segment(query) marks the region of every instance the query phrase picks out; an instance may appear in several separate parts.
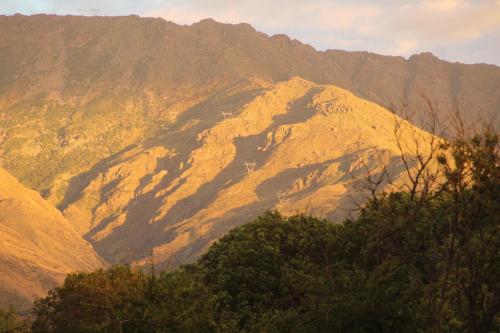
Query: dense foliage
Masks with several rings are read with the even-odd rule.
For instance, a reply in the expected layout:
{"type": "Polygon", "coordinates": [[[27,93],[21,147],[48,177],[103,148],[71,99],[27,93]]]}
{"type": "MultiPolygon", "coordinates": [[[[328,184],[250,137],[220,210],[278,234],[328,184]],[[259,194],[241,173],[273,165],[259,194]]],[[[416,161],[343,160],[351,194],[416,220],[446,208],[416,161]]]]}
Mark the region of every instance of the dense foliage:
{"type": "Polygon", "coordinates": [[[452,153],[440,155],[439,161],[445,180],[437,189],[421,194],[398,192],[378,196],[365,207],[357,219],[340,224],[302,215],[286,218],[277,213],[266,213],[253,222],[234,230],[214,244],[196,264],[157,276],[126,267],[116,267],[87,274],[70,274],[62,287],[56,289],[35,305],[33,332],[361,332],[498,332],[500,328],[500,246],[499,227],[500,169],[498,157],[498,136],[486,133],[469,141],[458,142],[445,148],[452,153]]]}

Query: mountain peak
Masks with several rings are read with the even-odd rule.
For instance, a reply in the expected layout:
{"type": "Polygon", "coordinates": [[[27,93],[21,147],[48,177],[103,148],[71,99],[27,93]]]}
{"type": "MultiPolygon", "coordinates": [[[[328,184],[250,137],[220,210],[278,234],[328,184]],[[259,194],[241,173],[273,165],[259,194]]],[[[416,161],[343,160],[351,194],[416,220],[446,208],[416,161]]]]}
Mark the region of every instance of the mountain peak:
{"type": "Polygon", "coordinates": [[[217,21],[212,18],[205,18],[193,24],[196,25],[223,25],[223,23],[217,21]]]}
{"type": "Polygon", "coordinates": [[[432,53],[430,52],[420,52],[422,53],[412,55],[409,59],[410,60],[416,59],[421,60],[439,61],[443,61],[440,59],[432,53]]]}

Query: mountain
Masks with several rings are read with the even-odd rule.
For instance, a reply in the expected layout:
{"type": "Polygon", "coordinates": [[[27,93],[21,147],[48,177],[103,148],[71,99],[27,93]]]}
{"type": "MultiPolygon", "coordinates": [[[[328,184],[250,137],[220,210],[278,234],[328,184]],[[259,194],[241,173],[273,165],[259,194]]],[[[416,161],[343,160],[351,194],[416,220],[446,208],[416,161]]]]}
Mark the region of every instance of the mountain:
{"type": "MultiPolygon", "coordinates": [[[[500,68],[487,64],[468,65],[445,62],[427,53],[408,58],[383,56],[364,52],[320,51],[282,35],[268,36],[245,24],[231,25],[205,20],[189,26],[178,25],[158,18],[122,17],[90,17],[39,15],[29,16],[0,16],[0,164],[26,186],[37,191],[47,200],[36,206],[50,215],[26,213],[26,223],[45,223],[46,242],[40,248],[46,252],[52,244],[61,248],[29,263],[41,265],[50,282],[34,289],[40,291],[71,270],[99,267],[100,260],[74,232],[58,233],[57,229],[70,224],[106,260],[112,263],[156,264],[166,268],[193,261],[216,239],[232,228],[249,220],[264,210],[276,208],[285,213],[308,212],[333,218],[342,217],[351,209],[356,177],[368,166],[372,168],[379,158],[388,163],[396,176],[401,170],[392,130],[396,116],[386,109],[405,107],[416,114],[415,125],[426,129],[426,102],[422,95],[437,103],[440,116],[446,116],[456,102],[465,113],[464,121],[470,125],[477,115],[497,116],[500,105],[500,68]],[[67,243],[74,257],[65,261],[64,247],[67,243]],[[52,240],[50,236],[66,235],[66,239],[52,240]],[[85,266],[80,259],[93,257],[85,266]]],[[[16,273],[29,259],[29,255],[0,264],[3,271],[16,273]]],[[[405,123],[424,143],[430,136],[421,129],[405,123]]],[[[21,233],[16,244],[29,237],[21,233]]],[[[11,208],[10,219],[15,217],[17,208],[11,208]]],[[[9,232],[22,232],[20,224],[9,232]]],[[[23,252],[12,248],[10,256],[23,252]]],[[[38,250],[34,243],[29,253],[38,250]]],[[[402,137],[410,145],[412,138],[402,137]]]]}
{"type": "Polygon", "coordinates": [[[43,199],[37,192],[26,188],[7,172],[0,168],[0,307],[14,305],[18,308],[25,309],[36,299],[45,295],[47,291],[61,283],[67,273],[78,271],[89,271],[105,266],[105,261],[96,254],[91,245],[80,237],[76,232],[70,222],[65,219],[60,212],[43,199]]]}
{"type": "Polygon", "coordinates": [[[0,160],[6,168],[25,184],[39,191],[52,202],[59,205],[64,199],[68,185],[75,176],[85,173],[93,166],[125,148],[156,136],[158,131],[175,123],[178,114],[213,100],[236,85],[245,90],[252,90],[256,83],[274,84],[298,76],[319,84],[332,84],[348,90],[359,96],[389,108],[406,106],[410,114],[414,111],[416,124],[425,128],[428,118],[425,96],[435,102],[442,118],[451,111],[455,102],[459,105],[468,124],[473,123],[479,115],[494,120],[495,126],[499,127],[498,111],[500,107],[500,67],[485,64],[467,65],[442,61],[430,54],[415,55],[410,58],[383,56],[365,52],[320,51],[282,35],[268,36],[257,31],[248,24],[222,24],[208,19],[189,26],[179,25],[158,18],[122,17],[89,17],[42,15],[27,16],[0,16],[0,160]]]}
{"type": "MultiPolygon", "coordinates": [[[[374,173],[378,172],[375,164],[381,157],[396,176],[403,170],[398,158],[400,153],[393,135],[396,115],[377,105],[361,99],[341,88],[325,85],[319,85],[297,77],[287,81],[263,88],[250,99],[242,94],[221,96],[215,103],[201,106],[193,112],[180,116],[179,125],[169,129],[165,134],[142,144],[128,148],[95,167],[77,182],[72,183],[72,198],[63,205],[65,217],[77,224],[79,230],[105,259],[113,263],[133,262],[137,264],[154,263],[161,268],[172,267],[195,260],[215,240],[231,229],[252,219],[265,210],[279,209],[283,213],[307,212],[335,219],[344,216],[353,208],[352,199],[356,192],[353,188],[356,177],[364,174],[368,166],[374,173]],[[228,107],[227,99],[232,101],[231,113],[221,114],[219,103],[228,107]]],[[[430,139],[429,134],[406,123],[417,134],[422,144],[430,139]]],[[[412,142],[408,131],[401,139],[406,143],[412,142]]]]}

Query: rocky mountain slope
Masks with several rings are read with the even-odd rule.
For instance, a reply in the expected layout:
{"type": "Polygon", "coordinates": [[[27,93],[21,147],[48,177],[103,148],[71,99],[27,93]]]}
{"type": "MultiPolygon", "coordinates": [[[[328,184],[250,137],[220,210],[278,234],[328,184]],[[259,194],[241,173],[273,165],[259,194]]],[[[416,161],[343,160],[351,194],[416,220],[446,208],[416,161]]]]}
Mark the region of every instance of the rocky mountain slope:
{"type": "Polygon", "coordinates": [[[4,170],[0,168],[0,307],[12,305],[24,310],[34,300],[44,295],[50,289],[61,283],[67,273],[78,271],[88,271],[102,267],[106,264],[95,252],[90,244],[81,238],[76,232],[70,222],[65,219],[59,211],[47,202],[35,191],[26,188],[4,170]]]}
{"type": "MultiPolygon", "coordinates": [[[[396,176],[401,170],[393,134],[394,114],[380,106],[404,106],[417,113],[417,124],[425,128],[425,96],[436,102],[443,117],[457,102],[466,113],[465,120],[469,123],[479,114],[494,118],[500,108],[500,70],[497,66],[452,64],[425,53],[407,59],[360,52],[319,51],[285,36],[267,36],[245,24],[229,25],[207,20],[185,27],[160,19],[131,17],[64,17],[48,15],[24,16],[0,16],[0,164],[23,184],[38,191],[47,201],[24,187],[4,171],[0,171],[0,287],[1,296],[20,304],[38,296],[72,270],[98,268],[104,263],[82,238],[87,239],[101,257],[112,263],[155,263],[164,269],[195,260],[216,238],[267,209],[277,208],[284,213],[303,211],[338,219],[351,209],[355,179],[382,159],[396,176]]],[[[423,143],[430,138],[427,133],[404,122],[423,143]]],[[[407,143],[414,142],[408,137],[402,138],[407,143]]]]}
{"type": "MultiPolygon", "coordinates": [[[[395,115],[375,104],[363,100],[340,88],[315,84],[300,78],[295,78],[266,88],[248,102],[246,96],[238,96],[231,113],[222,113],[216,106],[207,105],[186,116],[179,126],[168,130],[165,135],[125,150],[95,167],[72,188],[73,195],[62,208],[66,217],[78,225],[79,230],[105,259],[115,263],[132,261],[141,264],[154,263],[162,267],[172,267],[194,260],[216,239],[232,228],[248,221],[265,210],[277,209],[288,215],[298,211],[336,218],[344,216],[353,208],[352,196],[356,195],[352,185],[355,178],[364,174],[366,166],[376,169],[376,165],[382,157],[396,175],[402,170],[398,160],[399,153],[394,136],[395,115]]],[[[430,138],[429,134],[412,127],[422,143],[430,138]]],[[[404,142],[412,142],[409,137],[401,137],[404,142]]]]}
{"type": "Polygon", "coordinates": [[[178,114],[211,102],[231,89],[239,89],[245,94],[259,86],[276,83],[298,76],[320,84],[333,84],[386,107],[405,107],[417,113],[415,120],[424,127],[427,119],[425,96],[437,104],[441,116],[448,114],[457,103],[469,124],[482,115],[499,125],[498,112],[500,108],[500,68],[486,64],[467,65],[442,61],[429,54],[416,55],[408,59],[358,52],[333,51],[319,52],[309,46],[281,35],[269,37],[246,24],[230,25],[207,20],[188,26],[179,25],[160,19],[135,17],[84,17],[44,15],[26,16],[0,16],[0,160],[6,168],[25,184],[40,191],[55,204],[61,204],[71,180],[126,147],[156,136],[158,132],[176,122],[178,114]]]}

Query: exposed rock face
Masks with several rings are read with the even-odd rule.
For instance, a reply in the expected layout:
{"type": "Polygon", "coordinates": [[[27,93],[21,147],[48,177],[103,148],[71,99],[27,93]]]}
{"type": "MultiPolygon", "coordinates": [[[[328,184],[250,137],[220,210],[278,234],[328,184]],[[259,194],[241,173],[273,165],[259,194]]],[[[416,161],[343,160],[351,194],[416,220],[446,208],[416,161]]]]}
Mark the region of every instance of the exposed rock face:
{"type": "MultiPolygon", "coordinates": [[[[295,78],[265,89],[249,103],[243,95],[240,105],[230,114],[222,115],[218,108],[206,107],[187,121],[198,125],[169,132],[163,139],[158,138],[144,145],[133,147],[107,161],[106,168],[100,166],[90,172],[72,202],[68,202],[64,212],[68,219],[78,224],[80,230],[104,258],[115,263],[133,261],[140,264],[154,262],[161,267],[171,267],[194,260],[216,239],[232,228],[248,221],[265,210],[274,209],[290,214],[300,211],[332,217],[346,216],[346,211],[353,208],[350,196],[354,195],[350,188],[355,176],[363,173],[376,153],[383,152],[388,163],[393,160],[393,169],[397,169],[398,152],[393,134],[395,115],[377,105],[366,101],[340,88],[315,84],[300,78],[295,78]]],[[[429,134],[415,128],[423,140],[429,139],[429,134]]]]}
{"type": "Polygon", "coordinates": [[[3,165],[25,184],[40,191],[55,204],[62,204],[68,185],[75,176],[87,172],[93,165],[131,145],[156,136],[159,130],[176,122],[178,114],[214,101],[228,89],[240,89],[244,94],[258,86],[275,83],[299,76],[316,83],[336,85],[387,108],[407,106],[409,112],[416,112],[416,123],[424,126],[428,118],[425,96],[437,104],[439,113],[443,117],[451,112],[455,103],[459,106],[467,123],[474,122],[478,116],[494,119],[497,129],[500,124],[500,68],[492,65],[467,65],[442,61],[429,54],[416,55],[407,60],[401,57],[382,56],[365,52],[317,51],[311,47],[282,35],[269,37],[246,24],[230,25],[207,20],[188,26],[177,25],[162,19],[130,17],[86,17],[43,15],[26,16],[0,16],[0,158],[3,165]]]}
{"type": "Polygon", "coordinates": [[[4,170],[0,168],[0,307],[14,304],[17,308],[24,309],[30,305],[32,301],[44,295],[50,289],[61,283],[67,273],[78,271],[88,271],[103,267],[106,263],[95,252],[90,244],[79,236],[72,226],[57,209],[41,198],[37,192],[26,188],[4,170]]]}

